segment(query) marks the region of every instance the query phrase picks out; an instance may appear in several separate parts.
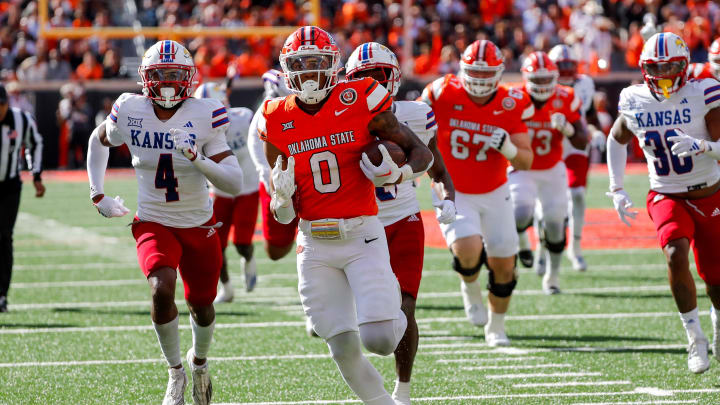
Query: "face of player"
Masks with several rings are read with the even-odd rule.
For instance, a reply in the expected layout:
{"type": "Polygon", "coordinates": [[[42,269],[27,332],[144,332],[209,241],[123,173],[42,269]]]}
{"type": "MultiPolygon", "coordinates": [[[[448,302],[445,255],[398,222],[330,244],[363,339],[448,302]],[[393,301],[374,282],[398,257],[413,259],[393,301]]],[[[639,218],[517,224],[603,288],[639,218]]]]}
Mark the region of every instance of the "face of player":
{"type": "Polygon", "coordinates": [[[384,85],[388,82],[391,75],[391,70],[387,68],[381,68],[377,67],[379,68],[367,69],[358,71],[353,74],[351,78],[354,79],[368,77],[373,79],[384,85]]]}
{"type": "Polygon", "coordinates": [[[559,82],[564,85],[572,85],[576,79],[577,71],[578,67],[576,62],[568,60],[558,61],[556,64],[558,68],[559,72],[559,82]]]}
{"type": "Polygon", "coordinates": [[[288,57],[287,66],[291,73],[297,73],[292,79],[297,89],[303,89],[304,86],[317,86],[318,89],[324,88],[328,83],[329,78],[326,73],[332,66],[332,57],[328,55],[299,55],[301,56],[288,57]]]}
{"type": "Polygon", "coordinates": [[[160,69],[152,69],[147,72],[148,81],[150,82],[150,88],[155,97],[159,97],[165,99],[173,99],[180,96],[185,91],[190,80],[190,73],[188,70],[177,68],[164,68],[160,69]]]}
{"type": "Polygon", "coordinates": [[[685,61],[670,61],[672,62],[650,63],[645,63],[643,67],[647,75],[655,77],[673,77],[678,75],[682,73],[685,68],[685,61]]]}
{"type": "Polygon", "coordinates": [[[490,79],[494,77],[497,71],[483,70],[471,69],[467,69],[465,74],[471,78],[478,79],[490,79]]]}

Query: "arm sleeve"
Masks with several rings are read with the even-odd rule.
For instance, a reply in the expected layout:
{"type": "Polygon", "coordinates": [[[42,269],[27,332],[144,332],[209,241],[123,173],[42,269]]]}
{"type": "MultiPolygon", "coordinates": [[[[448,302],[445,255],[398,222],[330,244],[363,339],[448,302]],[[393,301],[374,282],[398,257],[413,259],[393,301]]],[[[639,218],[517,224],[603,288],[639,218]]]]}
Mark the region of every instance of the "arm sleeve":
{"type": "Polygon", "coordinates": [[[25,112],[24,113],[28,124],[25,133],[25,155],[26,161],[33,174],[35,180],[39,180],[42,169],[43,137],[38,133],[35,121],[29,113],[25,112]]]}
{"type": "Polygon", "coordinates": [[[252,161],[261,181],[265,186],[266,190],[269,190],[269,182],[271,170],[264,153],[263,142],[260,138],[259,130],[265,128],[265,119],[262,113],[262,107],[255,112],[255,113],[250,124],[248,139],[248,150],[252,161]]]}
{"type": "Polygon", "coordinates": [[[107,127],[106,121],[102,123],[94,129],[89,139],[88,146],[87,165],[87,169],[90,188],[90,196],[91,198],[104,193],[104,177],[109,156],[109,148],[102,145],[99,136],[99,131],[103,130],[103,127],[107,127]]]}
{"type": "Polygon", "coordinates": [[[624,187],[624,175],[627,158],[627,147],[617,142],[612,134],[607,138],[607,157],[609,177],[609,188],[611,192],[624,187]]]}

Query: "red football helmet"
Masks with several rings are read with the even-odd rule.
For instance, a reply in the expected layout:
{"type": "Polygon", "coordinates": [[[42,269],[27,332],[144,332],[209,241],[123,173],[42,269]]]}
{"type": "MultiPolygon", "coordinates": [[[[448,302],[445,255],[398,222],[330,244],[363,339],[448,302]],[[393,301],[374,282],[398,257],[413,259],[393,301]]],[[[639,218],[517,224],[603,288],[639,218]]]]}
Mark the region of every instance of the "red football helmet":
{"type": "Polygon", "coordinates": [[[561,44],[555,46],[549,51],[548,55],[558,68],[559,74],[558,82],[563,85],[572,86],[577,78],[579,62],[574,52],[568,45],[561,44]]]}
{"type": "Polygon", "coordinates": [[[720,81],[720,37],[714,40],[709,49],[708,60],[713,76],[720,81]]]}
{"type": "Polygon", "coordinates": [[[532,98],[540,101],[544,101],[551,97],[556,88],[559,75],[558,68],[545,52],[538,51],[530,54],[523,62],[521,70],[525,83],[525,87],[532,98]]]}
{"type": "Polygon", "coordinates": [[[493,94],[496,90],[504,69],[504,59],[500,50],[493,42],[486,40],[477,40],[467,47],[463,53],[460,63],[460,69],[459,78],[465,90],[471,95],[477,97],[483,97],[493,94]]]}
{"type": "Polygon", "coordinates": [[[319,27],[311,26],[305,26],[300,28],[288,37],[281,51],[279,59],[284,73],[287,86],[302,101],[311,104],[318,103],[326,97],[338,82],[338,75],[341,69],[340,62],[340,51],[331,35],[319,27]]]}

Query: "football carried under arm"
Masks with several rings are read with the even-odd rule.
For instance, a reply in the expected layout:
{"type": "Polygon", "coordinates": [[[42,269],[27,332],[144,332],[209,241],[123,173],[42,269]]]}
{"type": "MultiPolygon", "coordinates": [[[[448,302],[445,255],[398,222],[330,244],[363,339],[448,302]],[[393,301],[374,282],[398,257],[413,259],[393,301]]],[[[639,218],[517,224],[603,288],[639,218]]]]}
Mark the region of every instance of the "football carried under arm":
{"type": "MultiPolygon", "coordinates": [[[[398,122],[395,116],[389,109],[373,117],[369,124],[368,128],[371,134],[381,139],[391,141],[399,145],[403,150],[407,156],[407,160],[406,164],[398,168],[402,175],[395,180],[399,182],[419,177],[429,169],[433,162],[433,154],[411,130],[398,122]]],[[[383,164],[387,163],[392,168],[392,164],[397,167],[387,153],[387,151],[383,152],[384,147],[379,147],[380,150],[383,155],[383,164]]]]}
{"type": "Polygon", "coordinates": [[[228,150],[206,157],[198,151],[195,143],[186,131],[174,128],[169,131],[173,138],[175,148],[191,161],[196,168],[215,186],[221,190],[232,195],[238,195],[242,190],[242,180],[243,174],[238,162],[234,155],[227,145],[224,136],[221,132],[207,143],[206,148],[210,146],[212,150],[216,150],[218,146],[222,149],[222,142],[228,150]],[[218,143],[214,146],[210,143],[218,143]]]}
{"type": "Polygon", "coordinates": [[[112,199],[104,195],[104,177],[109,156],[109,146],[112,146],[107,139],[105,131],[105,122],[103,122],[93,131],[89,139],[87,162],[87,169],[90,187],[90,196],[94,205],[100,214],[106,217],[120,217],[125,215],[130,211],[124,205],[124,201],[118,196],[112,199]]]}

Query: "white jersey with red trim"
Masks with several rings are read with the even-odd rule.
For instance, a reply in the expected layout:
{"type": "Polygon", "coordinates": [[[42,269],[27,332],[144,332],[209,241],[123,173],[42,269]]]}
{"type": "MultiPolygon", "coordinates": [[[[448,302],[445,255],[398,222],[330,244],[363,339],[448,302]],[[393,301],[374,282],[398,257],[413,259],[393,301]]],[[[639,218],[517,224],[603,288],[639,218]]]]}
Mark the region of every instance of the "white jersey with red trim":
{"type": "Polygon", "coordinates": [[[200,153],[206,156],[212,156],[230,149],[225,136],[229,121],[226,109],[219,100],[207,98],[199,99],[191,98],[184,100],[173,116],[164,122],[157,118],[151,100],[143,95],[124,93],[118,98],[106,120],[106,132],[108,141],[115,146],[126,144],[130,150],[138,184],[138,206],[137,215],[140,220],[156,222],[169,227],[186,228],[202,225],[212,217],[212,204],[209,197],[207,179],[186,157],[176,150],[170,130],[174,128],[186,131],[194,139],[200,153]]]}
{"type": "MultiPolygon", "coordinates": [[[[243,173],[243,186],[240,195],[246,195],[258,191],[259,185],[259,176],[251,159],[248,147],[249,128],[253,117],[253,111],[244,107],[230,108],[228,115],[229,119],[229,126],[227,130],[226,137],[227,142],[237,159],[243,173]]],[[[229,198],[233,196],[216,188],[210,183],[212,192],[217,196],[229,198]]]]}
{"type": "MultiPolygon", "coordinates": [[[[579,74],[572,86],[576,95],[582,103],[582,106],[580,110],[582,117],[585,118],[587,113],[591,108],[593,104],[593,100],[595,92],[595,87],[593,79],[589,76],[584,74],[579,74]]],[[[570,155],[577,154],[589,156],[590,144],[584,149],[576,149],[566,137],[563,141],[563,159],[570,155]]]]}
{"type": "Polygon", "coordinates": [[[633,85],[622,90],[618,107],[619,111],[625,118],[627,127],[635,134],[643,148],[644,153],[647,158],[651,189],[661,193],[672,193],[685,192],[709,186],[720,180],[720,171],[717,160],[703,154],[693,157],[679,158],[671,152],[672,143],[667,141],[668,137],[675,135],[675,129],[680,129],[690,136],[697,139],[710,140],[704,117],[708,111],[720,106],[720,82],[713,79],[690,80],[668,99],[655,95],[646,84],[633,85]]]}
{"type": "MultiPolygon", "coordinates": [[[[396,185],[381,187],[376,187],[376,199],[378,206],[378,217],[384,226],[388,226],[421,210],[416,197],[415,183],[412,179],[396,185]]],[[[434,113],[431,107],[426,103],[414,101],[395,101],[392,108],[394,114],[399,122],[408,126],[426,146],[435,135],[437,127],[434,113]]]]}

